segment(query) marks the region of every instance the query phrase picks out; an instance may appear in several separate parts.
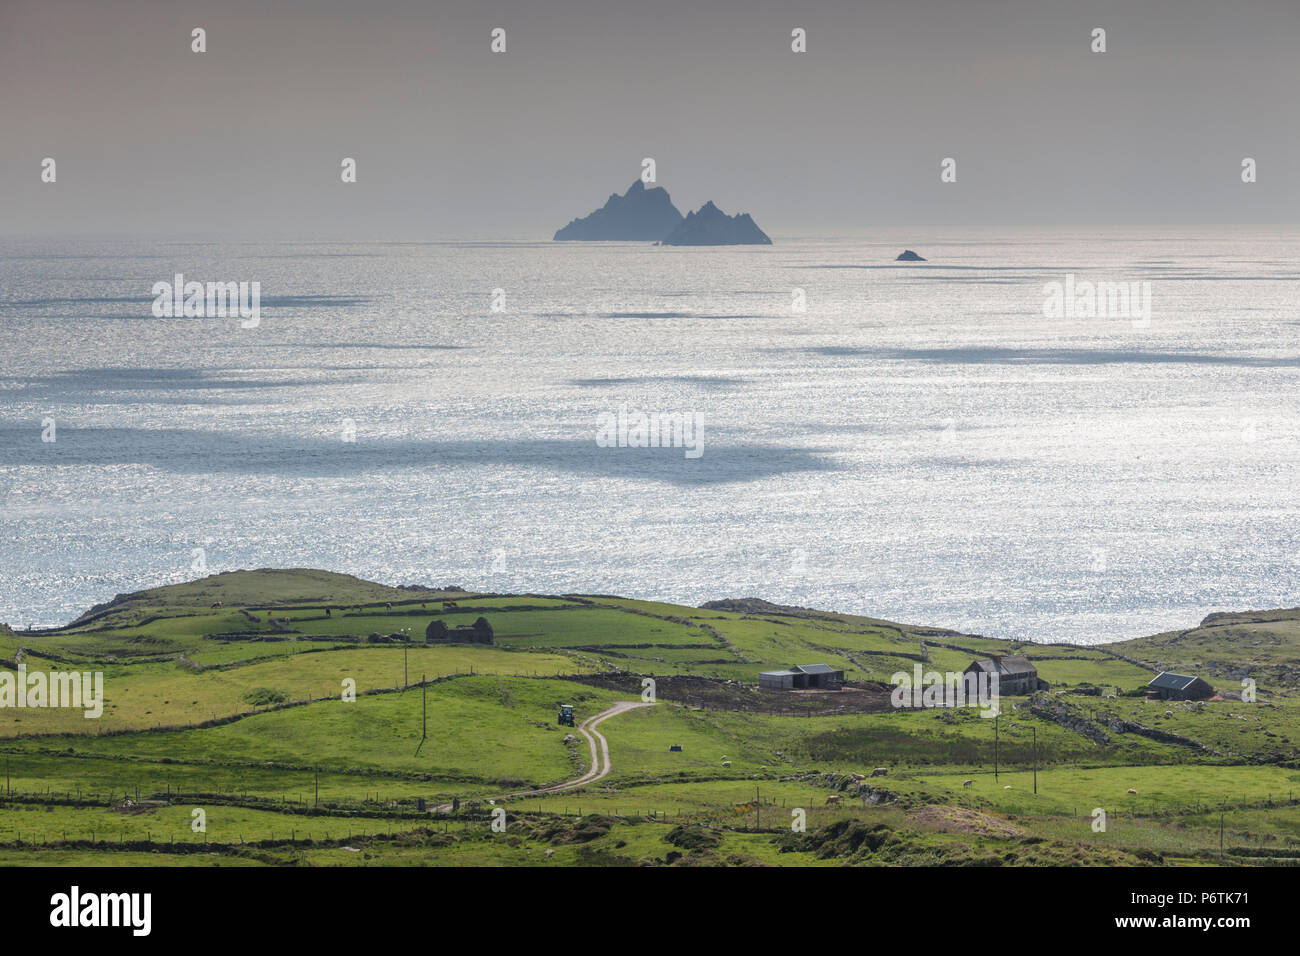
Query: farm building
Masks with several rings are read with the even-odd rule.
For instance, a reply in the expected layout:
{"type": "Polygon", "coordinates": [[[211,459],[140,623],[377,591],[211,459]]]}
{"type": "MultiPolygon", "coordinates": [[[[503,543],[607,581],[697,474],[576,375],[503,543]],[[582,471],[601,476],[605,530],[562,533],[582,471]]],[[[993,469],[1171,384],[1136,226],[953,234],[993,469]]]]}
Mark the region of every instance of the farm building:
{"type": "Polygon", "coordinates": [[[973,661],[964,674],[997,674],[999,681],[998,690],[1000,694],[1015,695],[1030,694],[1036,691],[1048,689],[1047,683],[1039,678],[1036,668],[1023,656],[1000,656],[987,659],[973,661]]]}
{"type": "Polygon", "coordinates": [[[786,670],[763,672],[759,675],[759,688],[781,690],[817,688],[822,689],[839,689],[844,681],[844,672],[823,664],[795,665],[786,670]]]}
{"type": "Polygon", "coordinates": [[[437,619],[432,620],[426,629],[426,643],[470,643],[493,644],[495,633],[485,617],[480,616],[472,626],[459,626],[449,629],[443,620],[437,619]]]}
{"type": "Polygon", "coordinates": [[[1168,672],[1162,672],[1148,683],[1148,693],[1162,700],[1198,700],[1213,697],[1214,689],[1202,678],[1168,672]]]}

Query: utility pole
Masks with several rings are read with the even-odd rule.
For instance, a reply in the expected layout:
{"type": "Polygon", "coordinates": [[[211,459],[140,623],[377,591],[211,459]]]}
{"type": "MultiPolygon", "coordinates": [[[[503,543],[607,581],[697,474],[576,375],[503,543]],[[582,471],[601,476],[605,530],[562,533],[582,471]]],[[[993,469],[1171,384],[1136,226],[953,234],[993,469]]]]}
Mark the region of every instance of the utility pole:
{"type": "Polygon", "coordinates": [[[407,654],[408,648],[404,645],[403,649],[404,663],[403,692],[409,684],[407,664],[407,654]]]}
{"type": "Polygon", "coordinates": [[[1222,860],[1224,848],[1224,816],[1221,812],[1220,819],[1220,857],[1222,860]]]}
{"type": "Polygon", "coordinates": [[[1037,756],[1036,733],[1036,727],[1033,727],[1033,753],[1034,781],[1033,786],[1035,796],[1037,793],[1037,756]]]}
{"type": "Polygon", "coordinates": [[[999,714],[995,714],[995,784],[998,780],[998,749],[999,745],[998,728],[999,714]]]}
{"type": "Polygon", "coordinates": [[[756,830],[761,828],[760,817],[760,802],[761,798],[759,789],[756,785],[756,799],[755,803],[756,823],[756,830]]]}
{"type": "Polygon", "coordinates": [[[418,755],[423,744],[427,738],[427,685],[425,681],[425,675],[421,674],[423,719],[422,717],[422,736],[414,754],[418,755]]]}
{"type": "Polygon", "coordinates": [[[319,806],[319,768],[315,767],[315,786],[314,805],[319,806]]]}

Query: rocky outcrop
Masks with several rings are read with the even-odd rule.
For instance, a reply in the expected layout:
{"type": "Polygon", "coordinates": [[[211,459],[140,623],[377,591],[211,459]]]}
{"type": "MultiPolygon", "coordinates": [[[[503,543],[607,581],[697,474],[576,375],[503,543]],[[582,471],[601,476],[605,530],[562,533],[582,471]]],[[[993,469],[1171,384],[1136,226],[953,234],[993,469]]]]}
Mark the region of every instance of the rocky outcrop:
{"type": "Polygon", "coordinates": [[[719,610],[747,614],[774,614],[792,616],[827,616],[824,612],[802,607],[776,604],[757,597],[735,598],[710,601],[698,606],[703,610],[719,610]]]}
{"type": "Polygon", "coordinates": [[[1194,739],[1173,733],[1116,718],[1110,718],[1107,722],[1108,729],[1117,734],[1127,733],[1144,737],[1158,742],[1188,747],[1200,750],[1211,755],[1221,757],[1229,755],[1208,746],[1194,739]]]}
{"type": "Polygon", "coordinates": [[[683,221],[662,240],[662,245],[683,245],[698,246],[707,245],[772,244],[770,239],[756,224],[748,214],[727,215],[709,200],[698,211],[689,213],[683,221]]]}
{"type": "Polygon", "coordinates": [[[585,217],[573,220],[554,234],[553,241],[660,241],[684,220],[681,213],[673,204],[666,190],[661,187],[646,188],[641,180],[637,179],[623,196],[612,194],[604,206],[585,217]]]}
{"type": "Polygon", "coordinates": [[[875,787],[857,778],[863,776],[844,773],[807,771],[780,777],[780,782],[803,782],[825,787],[837,792],[861,799],[864,804],[875,805],[897,803],[901,799],[897,793],[875,787]]]}
{"type": "Polygon", "coordinates": [[[1082,716],[1070,713],[1065,707],[1058,707],[1054,710],[1050,710],[1045,707],[1035,705],[1031,705],[1030,710],[1034,715],[1042,719],[1054,722],[1066,729],[1075,732],[1099,745],[1104,746],[1109,743],[1110,737],[1106,732],[1082,716]]]}
{"type": "Polygon", "coordinates": [[[911,250],[904,250],[896,259],[896,261],[923,262],[927,260],[911,250]]]}

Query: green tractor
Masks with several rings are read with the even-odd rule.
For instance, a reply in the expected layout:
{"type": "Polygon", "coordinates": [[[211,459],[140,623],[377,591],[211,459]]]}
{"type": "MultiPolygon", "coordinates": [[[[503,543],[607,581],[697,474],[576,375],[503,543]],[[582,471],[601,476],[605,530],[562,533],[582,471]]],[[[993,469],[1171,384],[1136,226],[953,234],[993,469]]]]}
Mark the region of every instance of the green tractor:
{"type": "Polygon", "coordinates": [[[559,709],[558,718],[558,723],[561,725],[574,726],[574,709],[572,704],[561,704],[559,709]]]}

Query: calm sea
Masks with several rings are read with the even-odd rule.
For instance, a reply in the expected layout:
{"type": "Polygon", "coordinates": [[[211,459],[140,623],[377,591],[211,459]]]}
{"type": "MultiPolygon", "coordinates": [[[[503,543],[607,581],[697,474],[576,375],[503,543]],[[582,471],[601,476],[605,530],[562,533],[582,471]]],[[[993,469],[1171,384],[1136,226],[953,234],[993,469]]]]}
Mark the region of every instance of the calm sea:
{"type": "Polygon", "coordinates": [[[15,626],[56,624],[117,593],[241,567],[320,567],[379,580],[507,591],[602,592],[688,603],[741,595],[1030,640],[1106,641],[1191,626],[1212,610],[1296,605],[1300,444],[1300,230],[1075,230],[878,230],[847,238],[779,237],[773,247],[717,249],[511,241],[431,244],[228,243],[56,240],[0,241],[0,618],[15,626]],[[247,330],[234,318],[154,318],[152,286],[179,272],[188,280],[260,282],[261,325],[247,330]],[[626,404],[630,412],[690,415],[702,425],[703,455],[689,459],[681,448],[599,447],[598,424],[626,404]],[[1044,316],[1045,285],[1065,280],[1150,283],[1149,316],[1044,316]],[[910,266],[892,261],[907,246],[930,261],[910,266]]]}

